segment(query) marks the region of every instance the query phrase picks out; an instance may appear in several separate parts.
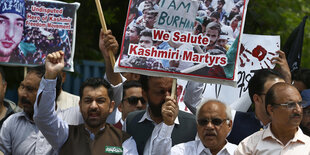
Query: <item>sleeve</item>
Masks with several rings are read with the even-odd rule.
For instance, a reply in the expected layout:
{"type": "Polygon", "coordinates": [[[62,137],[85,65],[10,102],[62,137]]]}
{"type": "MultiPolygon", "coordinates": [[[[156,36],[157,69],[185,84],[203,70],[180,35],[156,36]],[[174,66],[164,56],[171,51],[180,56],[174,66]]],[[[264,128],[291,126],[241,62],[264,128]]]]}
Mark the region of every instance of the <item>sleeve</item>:
{"type": "Polygon", "coordinates": [[[134,141],[133,137],[130,137],[130,138],[123,142],[122,146],[123,148],[123,154],[126,155],[138,155],[136,144],[135,139],[134,141]]]}
{"type": "Polygon", "coordinates": [[[33,118],[35,123],[44,136],[47,140],[52,146],[55,150],[59,150],[65,142],[67,140],[68,136],[69,129],[68,124],[61,119],[57,117],[55,110],[55,106],[56,88],[56,79],[54,80],[47,80],[43,78],[42,78],[39,89],[37,95],[36,101],[34,107],[34,116],[33,118]]]}
{"type": "Polygon", "coordinates": [[[188,81],[187,85],[186,85],[184,97],[184,102],[185,104],[194,115],[196,114],[196,108],[199,104],[202,98],[203,93],[205,89],[205,84],[197,82],[192,81],[188,81]]]}
{"type": "Polygon", "coordinates": [[[238,146],[234,153],[234,155],[250,155],[254,154],[253,150],[252,146],[253,148],[253,144],[251,143],[252,139],[251,141],[250,137],[247,137],[247,138],[241,141],[238,146]]]}
{"type": "Polygon", "coordinates": [[[0,131],[0,151],[4,153],[2,154],[11,154],[12,152],[12,142],[11,131],[12,131],[10,127],[11,127],[10,124],[11,120],[10,118],[5,121],[4,122],[0,131]]]}
{"type": "Polygon", "coordinates": [[[126,80],[126,78],[121,75],[122,81],[122,83],[119,83],[119,84],[115,86],[111,84],[108,80],[106,75],[105,74],[104,79],[109,82],[113,90],[113,99],[115,102],[114,108],[113,112],[109,115],[106,121],[108,123],[113,124],[117,123],[118,116],[117,112],[117,108],[120,104],[122,100],[123,92],[123,84],[126,80]]]}
{"type": "Polygon", "coordinates": [[[153,143],[150,144],[154,146],[150,147],[152,148],[151,153],[153,155],[163,154],[167,155],[171,153],[170,152],[172,145],[172,141],[171,137],[174,126],[175,125],[171,125],[169,126],[164,123],[163,122],[161,129],[159,131],[158,136],[154,139],[153,143]]]}

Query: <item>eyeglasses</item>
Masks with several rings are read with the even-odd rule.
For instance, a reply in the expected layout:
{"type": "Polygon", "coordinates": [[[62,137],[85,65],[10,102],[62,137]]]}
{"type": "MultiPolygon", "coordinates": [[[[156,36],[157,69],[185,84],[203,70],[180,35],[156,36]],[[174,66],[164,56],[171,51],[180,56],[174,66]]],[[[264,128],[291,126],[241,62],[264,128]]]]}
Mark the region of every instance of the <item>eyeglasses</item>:
{"type": "Polygon", "coordinates": [[[198,123],[200,126],[204,126],[208,124],[209,124],[210,121],[213,125],[218,126],[222,124],[225,120],[226,120],[228,119],[213,118],[214,119],[209,120],[211,119],[198,119],[198,123]]]}
{"type": "Polygon", "coordinates": [[[301,109],[303,107],[301,106],[305,103],[302,101],[300,102],[288,102],[284,104],[275,104],[272,106],[282,106],[288,109],[293,109],[297,108],[297,104],[301,109]]]}
{"type": "Polygon", "coordinates": [[[130,105],[137,105],[139,100],[141,100],[139,101],[143,104],[146,104],[146,102],[143,97],[132,96],[124,99],[122,99],[124,100],[122,101],[127,100],[130,105]]]}

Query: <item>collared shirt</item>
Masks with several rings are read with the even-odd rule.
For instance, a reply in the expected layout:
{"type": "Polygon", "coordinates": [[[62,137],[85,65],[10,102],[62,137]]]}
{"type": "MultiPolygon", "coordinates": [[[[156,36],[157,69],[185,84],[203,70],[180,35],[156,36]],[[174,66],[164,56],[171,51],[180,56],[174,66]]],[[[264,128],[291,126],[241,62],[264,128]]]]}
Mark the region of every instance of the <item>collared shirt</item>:
{"type": "MultiPolygon", "coordinates": [[[[54,102],[56,95],[56,88],[55,90],[56,83],[56,79],[54,80],[47,80],[43,78],[42,78],[39,89],[37,95],[37,99],[39,94],[41,94],[40,102],[36,101],[34,107],[34,120],[38,127],[42,132],[43,134],[55,150],[59,151],[62,146],[66,141],[68,139],[69,133],[69,128],[68,124],[61,119],[56,116],[55,109],[55,102],[54,102]]],[[[136,144],[132,137],[130,137],[130,138],[123,142],[122,146],[123,148],[123,154],[138,154],[136,148],[136,144]]]]}
{"type": "MultiPolygon", "coordinates": [[[[145,114],[143,116],[138,122],[140,123],[146,120],[151,121],[154,125],[154,129],[152,133],[151,137],[149,137],[146,143],[143,154],[146,155],[150,155],[155,154],[153,155],[160,154],[161,154],[163,146],[170,146],[170,149],[172,144],[171,136],[174,126],[174,125],[169,126],[162,122],[158,124],[152,120],[151,116],[150,118],[149,110],[146,110],[145,114]]],[[[179,124],[179,120],[177,116],[173,124],[179,124]]]]}
{"type": "MultiPolygon", "coordinates": [[[[171,155],[190,155],[188,154],[195,155],[212,155],[212,154],[209,148],[204,147],[203,142],[202,144],[201,140],[194,140],[196,141],[191,141],[186,143],[182,143],[174,146],[171,148],[171,155]]],[[[227,142],[225,146],[216,154],[218,155],[233,155],[237,147],[237,145],[227,142]]]]}
{"type": "Polygon", "coordinates": [[[239,143],[237,150],[235,151],[235,155],[246,155],[244,154],[251,155],[294,155],[292,154],[299,155],[310,155],[310,137],[304,135],[300,128],[298,128],[298,130],[295,134],[294,138],[289,141],[286,145],[283,145],[281,141],[276,138],[273,134],[271,130],[271,125],[269,125],[267,129],[260,131],[257,132],[248,137],[239,143]]]}
{"type": "Polygon", "coordinates": [[[57,153],[53,151],[51,146],[42,134],[34,123],[34,122],[29,119],[25,112],[20,112],[12,115],[4,122],[0,132],[0,149],[4,154],[25,155],[48,155],[55,154],[57,153]]]}
{"type": "MultiPolygon", "coordinates": [[[[47,155],[56,154],[52,147],[39,130],[35,123],[29,119],[25,112],[21,112],[14,114],[10,117],[4,122],[3,127],[0,132],[0,150],[5,154],[24,155],[47,155]]],[[[83,123],[83,118],[79,112],[79,108],[70,108],[65,110],[57,110],[56,115],[61,119],[65,121],[71,125],[78,125],[83,123]]]]}

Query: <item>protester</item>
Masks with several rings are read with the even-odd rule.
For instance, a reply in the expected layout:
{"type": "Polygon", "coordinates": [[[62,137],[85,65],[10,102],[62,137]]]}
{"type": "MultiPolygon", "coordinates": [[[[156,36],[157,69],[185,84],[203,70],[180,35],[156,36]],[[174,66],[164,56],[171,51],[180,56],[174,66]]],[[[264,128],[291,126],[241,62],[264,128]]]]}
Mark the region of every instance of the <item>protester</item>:
{"type": "Polygon", "coordinates": [[[55,91],[54,87],[56,83],[56,76],[60,73],[64,66],[64,52],[55,52],[48,55],[45,66],[46,68],[45,76],[42,78],[35,105],[35,109],[34,120],[40,130],[52,146],[54,150],[58,151],[60,155],[65,154],[93,154],[104,153],[137,154],[136,145],[135,141],[126,133],[105,122],[107,117],[113,111],[115,102],[111,100],[113,93],[110,84],[99,78],[91,78],[85,81],[80,89],[80,97],[81,99],[79,103],[81,113],[86,124],[68,126],[69,125],[55,115],[55,91]]]}
{"type": "Polygon", "coordinates": [[[20,112],[21,110],[15,103],[11,101],[4,98],[5,96],[7,85],[7,83],[5,79],[5,75],[3,70],[1,66],[0,68],[0,129],[1,129],[3,122],[11,115],[16,112],[20,112]]]}
{"type": "Polygon", "coordinates": [[[16,48],[19,44],[22,38],[24,26],[25,14],[24,0],[1,0],[0,5],[0,23],[1,21],[0,28],[0,62],[9,62],[11,55],[16,48]]]}
{"type": "Polygon", "coordinates": [[[301,94],[302,98],[303,102],[304,100],[303,111],[303,118],[300,124],[300,128],[302,129],[303,133],[309,136],[310,136],[310,89],[306,89],[308,90],[303,90],[301,94]]]}
{"type": "Polygon", "coordinates": [[[293,80],[293,84],[299,91],[300,92],[301,92],[306,89],[310,89],[310,81],[309,83],[310,76],[310,69],[304,68],[296,70],[292,73],[293,77],[292,76],[293,80]]]}
{"type": "Polygon", "coordinates": [[[142,110],[146,109],[146,102],[142,95],[142,86],[140,82],[136,81],[126,81],[123,85],[123,96],[122,101],[118,108],[118,110],[122,113],[122,117],[118,123],[114,124],[114,126],[120,129],[122,129],[124,122],[126,118],[129,113],[138,110],[142,110]]]}
{"type": "Polygon", "coordinates": [[[235,151],[235,155],[244,155],[246,154],[251,155],[260,154],[258,155],[283,154],[296,154],[300,155],[305,154],[310,154],[310,137],[304,135],[299,127],[298,127],[302,119],[303,114],[302,109],[302,100],[301,96],[298,91],[295,87],[289,84],[285,83],[277,83],[272,86],[268,91],[266,95],[266,110],[269,115],[271,119],[271,123],[267,129],[257,132],[248,137],[241,142],[238,146],[237,150],[235,151]]]}
{"type": "MultiPolygon", "coordinates": [[[[23,112],[12,114],[9,118],[5,120],[2,126],[0,133],[0,149],[4,154],[25,155],[41,154],[50,155],[55,154],[55,151],[39,130],[37,124],[33,120],[34,106],[40,82],[45,72],[43,65],[35,68],[31,68],[20,85],[18,89],[18,105],[22,106],[23,112]]],[[[65,121],[69,124],[79,124],[83,122],[80,115],[76,115],[79,113],[74,112],[74,108],[73,110],[61,111],[57,110],[56,114],[65,121]]],[[[61,76],[58,76],[57,85],[56,84],[51,88],[56,91],[55,94],[56,98],[60,92],[61,80],[61,76]]]]}
{"type": "Polygon", "coordinates": [[[174,96],[171,96],[172,83],[173,79],[165,77],[160,77],[142,76],[141,78],[143,89],[143,96],[147,99],[148,103],[148,107],[146,110],[138,111],[133,112],[129,114],[126,120],[126,130],[136,141],[139,154],[156,154],[161,150],[160,146],[167,144],[167,140],[163,142],[154,138],[162,135],[166,135],[167,133],[172,131],[171,137],[172,141],[172,146],[181,143],[187,142],[195,139],[196,131],[195,119],[193,115],[180,111],[179,111],[177,103],[174,96]]]}
{"type": "Polygon", "coordinates": [[[225,104],[217,100],[213,100],[203,99],[197,108],[198,112],[196,113],[197,127],[199,139],[185,143],[183,143],[176,145],[171,148],[171,140],[170,136],[163,137],[166,141],[170,141],[169,145],[162,145],[161,147],[163,152],[158,152],[158,154],[185,155],[189,155],[187,154],[196,155],[206,154],[209,155],[232,155],[237,147],[237,146],[226,141],[226,136],[230,131],[232,127],[232,122],[231,111],[229,107],[225,104]]]}

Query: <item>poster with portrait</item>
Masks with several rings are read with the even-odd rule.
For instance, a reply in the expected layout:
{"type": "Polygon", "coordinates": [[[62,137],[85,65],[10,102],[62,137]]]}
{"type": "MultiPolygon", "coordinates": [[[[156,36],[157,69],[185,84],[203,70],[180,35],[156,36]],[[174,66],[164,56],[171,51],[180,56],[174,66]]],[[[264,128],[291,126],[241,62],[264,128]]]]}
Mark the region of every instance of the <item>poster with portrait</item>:
{"type": "MultiPolygon", "coordinates": [[[[239,111],[242,106],[246,107],[242,110],[247,110],[251,103],[250,99],[247,99],[248,91],[248,83],[251,78],[254,74],[254,71],[259,69],[266,68],[273,69],[275,65],[271,63],[271,59],[278,56],[276,51],[280,50],[280,36],[260,35],[243,34],[243,39],[242,37],[240,52],[238,57],[239,61],[238,66],[239,68],[237,76],[237,87],[233,87],[224,85],[216,84],[205,84],[204,89],[203,97],[217,99],[225,103],[230,105],[234,108],[238,108],[239,111]],[[247,106],[243,105],[236,105],[242,102],[244,102],[239,100],[247,100],[247,106]]],[[[183,102],[183,97],[186,90],[185,88],[188,81],[178,80],[180,92],[179,102],[183,102]]]]}
{"type": "Polygon", "coordinates": [[[247,5],[248,1],[244,0],[218,0],[216,4],[210,3],[210,1],[176,0],[130,0],[126,23],[125,25],[120,55],[115,66],[115,71],[122,72],[130,72],[154,76],[162,76],[211,83],[218,83],[236,86],[237,80],[236,76],[238,67],[236,65],[238,61],[237,57],[245,19],[247,5]],[[236,48],[230,48],[235,40],[237,40],[237,44],[236,48]]]}
{"type": "Polygon", "coordinates": [[[52,52],[62,50],[65,54],[65,70],[73,71],[73,62],[75,42],[75,36],[76,14],[80,4],[78,3],[65,3],[60,1],[42,0],[1,0],[0,5],[0,64],[16,66],[34,66],[43,64],[47,55],[52,52]]]}

